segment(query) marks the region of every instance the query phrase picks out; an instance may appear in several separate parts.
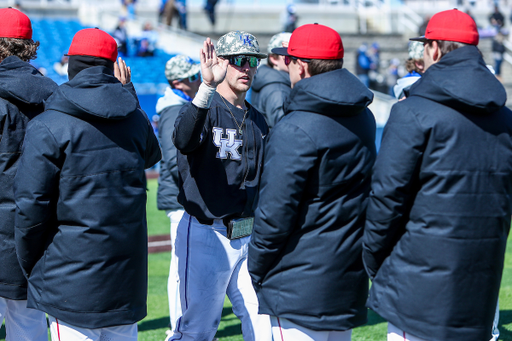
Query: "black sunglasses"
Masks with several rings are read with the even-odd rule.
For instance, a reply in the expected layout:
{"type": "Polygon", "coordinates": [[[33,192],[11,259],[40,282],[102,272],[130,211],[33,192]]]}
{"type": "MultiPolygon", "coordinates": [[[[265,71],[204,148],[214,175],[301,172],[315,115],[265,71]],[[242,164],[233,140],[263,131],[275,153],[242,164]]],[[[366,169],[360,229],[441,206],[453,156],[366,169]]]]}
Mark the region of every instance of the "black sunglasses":
{"type": "Polygon", "coordinates": [[[241,55],[237,56],[228,56],[227,59],[228,59],[230,64],[235,66],[242,67],[247,62],[248,62],[250,67],[255,67],[259,65],[260,59],[256,57],[252,56],[248,56],[241,55]]]}
{"type": "Polygon", "coordinates": [[[311,59],[307,59],[299,58],[291,56],[283,56],[285,57],[284,61],[286,66],[288,66],[291,62],[293,60],[297,60],[299,59],[303,61],[304,62],[308,63],[312,60],[311,59]]]}

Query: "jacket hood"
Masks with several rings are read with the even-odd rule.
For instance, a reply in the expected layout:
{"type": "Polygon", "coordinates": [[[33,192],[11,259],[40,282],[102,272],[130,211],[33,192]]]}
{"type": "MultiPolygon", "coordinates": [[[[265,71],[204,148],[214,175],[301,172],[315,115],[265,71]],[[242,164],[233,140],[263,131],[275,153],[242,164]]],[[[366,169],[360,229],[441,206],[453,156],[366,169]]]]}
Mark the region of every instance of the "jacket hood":
{"type": "Polygon", "coordinates": [[[426,98],[463,112],[487,114],[497,111],[505,105],[507,98],[504,87],[488,69],[476,46],[466,46],[452,51],[441,58],[439,62],[430,66],[419,81],[412,86],[409,92],[410,96],[417,96],[426,98]]]}
{"type": "Polygon", "coordinates": [[[167,87],[164,96],[158,99],[156,106],[156,110],[157,114],[158,114],[166,108],[170,106],[181,105],[188,103],[188,101],[174,93],[174,91],[169,87],[167,87]]]}
{"type": "Polygon", "coordinates": [[[266,65],[262,65],[258,70],[254,78],[252,85],[253,90],[258,92],[262,90],[262,88],[272,83],[280,83],[284,84],[289,87],[291,86],[290,77],[289,79],[289,74],[283,71],[280,71],[273,69],[266,65]]]}
{"type": "Polygon", "coordinates": [[[293,111],[305,111],[312,112],[329,116],[354,116],[366,109],[373,100],[374,95],[358,78],[345,69],[340,69],[303,79],[296,83],[290,94],[288,99],[284,104],[284,109],[285,115],[293,111]]]}
{"type": "Polygon", "coordinates": [[[23,61],[15,56],[9,56],[0,63],[0,97],[10,102],[15,103],[19,102],[30,105],[41,105],[58,87],[56,83],[49,78],[45,77],[34,67],[28,63],[23,61]]]}
{"type": "Polygon", "coordinates": [[[96,118],[117,120],[125,118],[137,110],[137,100],[132,93],[125,88],[113,75],[111,70],[103,66],[94,66],[81,71],[70,81],[61,85],[48,100],[45,109],[58,111],[83,119],[91,119],[96,118]]]}

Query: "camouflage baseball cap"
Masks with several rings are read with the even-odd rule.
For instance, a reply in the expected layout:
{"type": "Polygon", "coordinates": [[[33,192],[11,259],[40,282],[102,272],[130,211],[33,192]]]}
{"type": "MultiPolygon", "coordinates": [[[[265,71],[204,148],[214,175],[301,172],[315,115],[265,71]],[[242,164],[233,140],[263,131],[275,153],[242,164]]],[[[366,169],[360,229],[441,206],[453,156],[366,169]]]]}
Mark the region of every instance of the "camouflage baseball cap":
{"type": "Polygon", "coordinates": [[[410,41],[409,44],[408,50],[409,58],[412,59],[423,59],[424,44],[423,42],[415,41],[410,41]]]}
{"type": "Polygon", "coordinates": [[[279,48],[283,47],[282,44],[284,42],[289,42],[291,35],[291,33],[287,32],[282,32],[272,36],[268,44],[267,49],[267,51],[270,55],[272,52],[270,51],[274,48],[279,48]]]}
{"type": "Polygon", "coordinates": [[[231,31],[220,38],[217,43],[216,50],[216,54],[219,56],[244,55],[248,55],[255,56],[259,58],[267,58],[267,54],[261,53],[257,39],[252,34],[242,31],[231,31]]]}
{"type": "Polygon", "coordinates": [[[179,80],[187,78],[196,74],[200,72],[201,64],[196,64],[190,57],[183,55],[177,55],[167,61],[165,68],[165,75],[168,81],[179,80]]]}

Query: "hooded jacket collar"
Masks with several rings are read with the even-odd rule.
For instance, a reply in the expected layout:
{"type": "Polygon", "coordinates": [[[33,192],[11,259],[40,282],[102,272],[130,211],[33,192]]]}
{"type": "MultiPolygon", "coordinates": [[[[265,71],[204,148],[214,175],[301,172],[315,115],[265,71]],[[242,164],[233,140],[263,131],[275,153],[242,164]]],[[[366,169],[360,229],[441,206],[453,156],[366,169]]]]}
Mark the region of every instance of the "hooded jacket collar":
{"type": "Polygon", "coordinates": [[[94,66],[86,69],[80,72],[70,81],[61,85],[58,89],[47,101],[46,109],[59,111],[85,120],[92,119],[110,119],[115,120],[124,119],[137,110],[137,100],[113,75],[111,70],[103,66],[94,66]]]}
{"type": "Polygon", "coordinates": [[[374,94],[357,78],[345,69],[340,69],[310,77],[297,82],[292,90],[288,99],[284,106],[285,115],[293,111],[303,111],[312,112],[329,116],[354,116],[366,109],[373,100],[374,94]]]}
{"type": "Polygon", "coordinates": [[[410,96],[417,96],[426,98],[460,111],[471,113],[487,114],[495,112],[505,105],[507,97],[504,87],[488,69],[476,46],[466,46],[452,51],[442,57],[440,61],[430,66],[419,81],[412,86],[409,92],[410,96]]]}
{"type": "Polygon", "coordinates": [[[262,65],[258,70],[254,78],[253,82],[252,87],[254,91],[261,91],[263,87],[273,83],[281,83],[289,87],[291,86],[289,74],[283,71],[280,71],[273,69],[266,65],[262,65]]]}
{"type": "Polygon", "coordinates": [[[28,63],[23,61],[15,56],[9,56],[0,63],[0,97],[12,103],[21,103],[31,105],[39,105],[43,104],[44,100],[50,96],[55,89],[57,89],[57,84],[49,78],[43,76],[38,70],[28,63]]]}
{"type": "Polygon", "coordinates": [[[158,114],[166,108],[170,106],[183,105],[189,102],[186,99],[179,96],[169,87],[167,87],[164,96],[158,99],[156,107],[156,111],[158,114]]]}

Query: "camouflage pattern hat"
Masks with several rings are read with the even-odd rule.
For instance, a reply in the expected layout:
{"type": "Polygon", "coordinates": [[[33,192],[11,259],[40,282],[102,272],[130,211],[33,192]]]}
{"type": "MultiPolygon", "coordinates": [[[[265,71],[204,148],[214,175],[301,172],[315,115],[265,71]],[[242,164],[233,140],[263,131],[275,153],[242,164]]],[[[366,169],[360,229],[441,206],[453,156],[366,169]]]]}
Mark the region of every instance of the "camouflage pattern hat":
{"type": "Polygon", "coordinates": [[[271,37],[267,47],[267,51],[270,55],[272,52],[270,51],[274,48],[279,48],[283,47],[282,44],[284,42],[289,42],[291,35],[291,33],[287,32],[282,32],[284,33],[279,33],[271,37]]]}
{"type": "Polygon", "coordinates": [[[196,64],[190,57],[183,55],[177,55],[167,61],[165,68],[165,75],[168,81],[179,80],[187,78],[196,74],[200,72],[201,64],[196,64]]]}
{"type": "Polygon", "coordinates": [[[217,56],[246,55],[255,56],[259,58],[267,58],[267,54],[261,53],[257,39],[252,34],[242,31],[232,31],[222,36],[218,41],[216,48],[216,52],[217,56]]]}
{"type": "Polygon", "coordinates": [[[412,59],[423,59],[424,44],[423,42],[415,41],[410,41],[408,49],[409,58],[412,59]]]}

